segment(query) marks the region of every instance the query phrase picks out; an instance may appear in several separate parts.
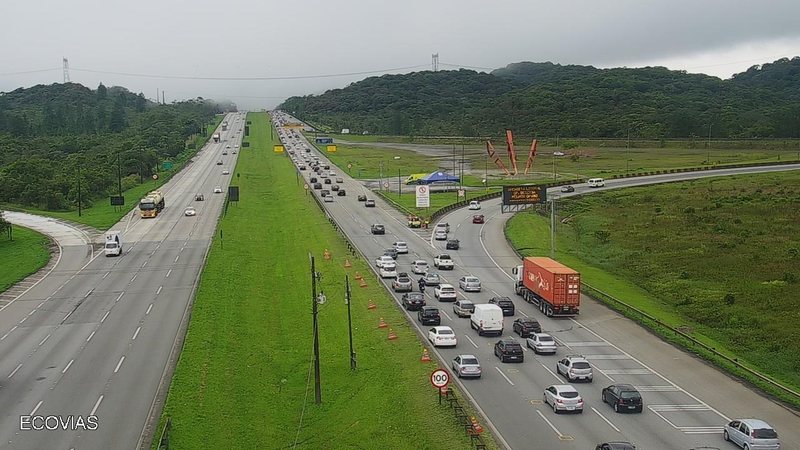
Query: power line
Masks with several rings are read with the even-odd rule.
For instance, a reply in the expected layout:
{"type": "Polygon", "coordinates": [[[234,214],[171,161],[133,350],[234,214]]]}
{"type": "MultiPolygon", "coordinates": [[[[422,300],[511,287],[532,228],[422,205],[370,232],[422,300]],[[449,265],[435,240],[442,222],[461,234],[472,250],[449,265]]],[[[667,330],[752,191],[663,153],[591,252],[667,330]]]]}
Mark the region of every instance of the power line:
{"type": "Polygon", "coordinates": [[[428,67],[428,64],[421,65],[355,72],[315,75],[286,76],[266,77],[216,77],[182,76],[150,74],[106,71],[91,69],[86,69],[71,67],[71,70],[76,71],[102,74],[126,76],[146,78],[175,79],[190,80],[207,80],[230,81],[263,81],[282,80],[311,79],[328,78],[359,75],[363,75],[396,71],[428,67]]]}
{"type": "Polygon", "coordinates": [[[8,72],[0,73],[0,76],[4,76],[19,75],[37,73],[47,72],[59,70],[62,70],[62,67],[58,67],[56,68],[42,69],[32,70],[13,72],[8,72]]]}
{"type": "MultiPolygon", "coordinates": [[[[768,64],[772,62],[762,62],[766,59],[777,58],[793,58],[784,54],[779,54],[781,55],[766,56],[759,58],[757,58],[732,62],[722,63],[707,65],[697,66],[686,68],[688,70],[704,68],[711,67],[716,67],[728,65],[738,64],[752,62],[757,62],[761,61],[763,65],[764,64],[768,64]]],[[[795,55],[798,53],[794,53],[795,55]]]]}
{"type": "Polygon", "coordinates": [[[453,67],[472,69],[479,70],[495,70],[495,68],[472,66],[457,64],[442,63],[439,63],[439,65],[453,67]]]}

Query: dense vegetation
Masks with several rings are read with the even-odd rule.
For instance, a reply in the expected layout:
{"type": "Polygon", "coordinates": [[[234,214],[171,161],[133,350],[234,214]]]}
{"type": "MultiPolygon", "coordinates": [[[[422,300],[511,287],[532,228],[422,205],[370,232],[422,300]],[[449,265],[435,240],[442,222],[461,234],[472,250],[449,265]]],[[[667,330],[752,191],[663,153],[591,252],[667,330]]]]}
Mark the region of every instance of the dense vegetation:
{"type": "Polygon", "coordinates": [[[0,187],[0,202],[10,203],[53,210],[69,209],[77,204],[79,179],[83,205],[116,192],[118,187],[118,168],[123,180],[123,190],[133,187],[155,172],[160,162],[174,158],[185,150],[188,136],[206,131],[205,126],[221,108],[214,103],[199,99],[159,106],[146,100],[142,94],[134,94],[121,87],[107,88],[101,84],[95,91],[75,83],[66,83],[20,89],[0,95],[0,187]]]}
{"type": "Polygon", "coordinates": [[[498,135],[507,127],[521,134],[536,134],[540,136],[599,137],[634,137],[651,139],[702,136],[741,138],[800,138],[800,56],[754,67],[727,80],[700,74],[690,74],[661,67],[599,69],[589,66],[563,66],[550,63],[516,63],[488,74],[466,70],[416,73],[368,78],[345,88],[328,91],[323,94],[289,98],[279,107],[313,123],[325,124],[334,130],[350,127],[351,131],[400,135],[498,135]]]}

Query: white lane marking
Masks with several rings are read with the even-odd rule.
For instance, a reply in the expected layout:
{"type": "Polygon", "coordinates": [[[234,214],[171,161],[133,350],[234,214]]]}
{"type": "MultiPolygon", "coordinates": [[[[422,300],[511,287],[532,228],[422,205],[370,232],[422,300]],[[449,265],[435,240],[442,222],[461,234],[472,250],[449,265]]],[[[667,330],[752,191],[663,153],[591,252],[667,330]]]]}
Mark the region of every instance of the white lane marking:
{"type": "Polygon", "coordinates": [[[575,347],[598,347],[611,346],[610,342],[604,341],[597,341],[575,342],[570,342],[563,341],[562,344],[570,348],[575,347]]]}
{"type": "Polygon", "coordinates": [[[135,340],[137,337],[141,329],[141,326],[139,326],[136,330],[132,338],[132,340],[135,340]]]}
{"type": "Polygon", "coordinates": [[[103,317],[100,322],[103,323],[104,321],[110,313],[110,309],[109,311],[107,311],[103,317]]]}
{"type": "Polygon", "coordinates": [[[89,336],[87,339],[87,342],[91,340],[94,335],[95,335],[96,331],[93,331],[89,336]]]}
{"type": "Polygon", "coordinates": [[[502,371],[499,367],[495,366],[494,367],[505,379],[510,385],[514,386],[514,384],[502,371]]]}
{"type": "Polygon", "coordinates": [[[117,365],[114,371],[114,373],[117,373],[119,370],[125,358],[125,356],[122,356],[117,365]]]}
{"type": "Polygon", "coordinates": [[[180,257],[180,255],[177,255],[174,260],[174,263],[177,263],[180,257]]]}
{"type": "Polygon", "coordinates": [[[172,269],[169,269],[167,273],[165,278],[168,278],[170,275],[172,271],[172,269]]]}
{"type": "Polygon", "coordinates": [[[480,347],[467,335],[465,335],[465,337],[476,349],[480,347]]]}
{"type": "Polygon", "coordinates": [[[138,274],[135,274],[132,278],[129,283],[133,283],[135,280],[138,274]]]}
{"type": "Polygon", "coordinates": [[[625,360],[630,359],[627,355],[609,354],[585,354],[584,357],[589,360],[625,360]]]}
{"type": "Polygon", "coordinates": [[[648,369],[640,368],[633,368],[629,369],[604,369],[602,373],[609,375],[653,375],[653,372],[648,369]]]}
{"type": "Polygon", "coordinates": [[[28,316],[27,316],[23,318],[19,321],[19,324],[21,324],[25,322],[27,320],[28,316]]]}
{"type": "Polygon", "coordinates": [[[531,317],[528,314],[523,311],[519,310],[521,311],[518,311],[520,314],[526,317],[531,317]]]}
{"type": "Polygon", "coordinates": [[[452,321],[452,318],[448,315],[446,311],[442,310],[439,311],[446,316],[444,317],[447,317],[447,319],[452,321]]]}
{"type": "Polygon", "coordinates": [[[565,436],[544,416],[542,412],[537,409],[537,412],[540,416],[556,434],[560,437],[561,437],[565,436]]]}
{"type": "Polygon", "coordinates": [[[31,416],[35,415],[36,411],[39,409],[43,402],[44,401],[39,401],[37,405],[35,407],[31,412],[29,415],[31,416]]]}
{"type": "Polygon", "coordinates": [[[28,317],[29,316],[33,315],[36,311],[35,309],[31,311],[28,313],[28,317]]]}
{"type": "Polygon", "coordinates": [[[116,302],[117,302],[121,299],[125,292],[123,292],[125,291],[121,292],[115,301],[116,302]]]}
{"type": "Polygon", "coordinates": [[[163,286],[159,286],[158,290],[157,291],[156,295],[159,295],[162,290],[163,286]]]}
{"type": "Polygon", "coordinates": [[[596,409],[593,407],[590,408],[599,416],[610,426],[617,432],[620,433],[621,431],[611,422],[596,409]]]}
{"type": "Polygon", "coordinates": [[[43,345],[46,341],[50,338],[51,334],[48,334],[41,342],[40,340],[39,346],[43,345]]]}
{"type": "Polygon", "coordinates": [[[540,362],[540,363],[544,369],[548,371],[551,375],[559,381],[562,381],[561,377],[560,377],[554,372],[550,369],[543,363],[540,362]]]}
{"type": "Polygon", "coordinates": [[[0,336],[0,341],[4,340],[9,334],[18,328],[18,326],[16,325],[13,327],[6,333],[1,337],[0,336]]]}
{"type": "Polygon", "coordinates": [[[107,272],[103,275],[102,279],[104,279],[110,274],[110,270],[109,272],[107,272]]]}
{"type": "Polygon", "coordinates": [[[141,267],[144,268],[147,264],[149,260],[146,260],[142,265],[141,267]]]}
{"type": "Polygon", "coordinates": [[[592,364],[591,365],[592,367],[604,376],[609,379],[612,383],[616,382],[614,378],[609,375],[606,371],[599,369],[596,365],[592,364]]]}
{"type": "Polygon", "coordinates": [[[671,392],[680,391],[679,387],[672,385],[656,385],[652,386],[644,385],[635,385],[636,389],[642,392],[671,392]]]}
{"type": "Polygon", "coordinates": [[[84,298],[87,298],[93,291],[93,289],[91,289],[85,294],[84,298]]]}
{"type": "Polygon", "coordinates": [[[9,378],[13,377],[14,374],[22,367],[22,363],[21,363],[6,377],[9,378]]]}
{"type": "Polygon", "coordinates": [[[70,311],[62,320],[62,322],[66,321],[71,315],[74,311],[70,311]]]}
{"type": "Polygon", "coordinates": [[[37,309],[42,307],[46,301],[47,300],[43,301],[38,305],[37,304],[37,309]]]}
{"type": "Polygon", "coordinates": [[[146,312],[146,315],[150,315],[149,314],[153,306],[153,304],[151,303],[148,308],[146,312]]]}
{"type": "Polygon", "coordinates": [[[70,367],[74,361],[74,359],[72,359],[66,366],[62,371],[62,374],[66,373],[66,372],[70,367]]]}
{"type": "Polygon", "coordinates": [[[104,396],[102,395],[101,394],[90,413],[90,416],[94,416],[104,396]]]}

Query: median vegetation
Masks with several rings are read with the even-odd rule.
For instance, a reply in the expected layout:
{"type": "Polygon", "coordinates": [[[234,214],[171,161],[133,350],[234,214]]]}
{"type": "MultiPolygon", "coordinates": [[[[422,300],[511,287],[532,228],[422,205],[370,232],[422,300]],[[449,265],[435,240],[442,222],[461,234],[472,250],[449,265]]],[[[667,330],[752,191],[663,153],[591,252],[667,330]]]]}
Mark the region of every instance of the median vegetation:
{"type": "Polygon", "coordinates": [[[273,153],[267,114],[250,114],[250,146],[241,148],[236,169],[241,201],[229,205],[216,234],[195,300],[186,342],[173,378],[163,416],[171,418],[170,446],[177,448],[357,448],[470,448],[470,443],[446,406],[440,406],[428,378],[435,364],[419,362],[423,350],[416,333],[369,270],[369,262],[356,259],[296,178],[295,171],[286,155],[273,153]],[[321,277],[316,288],[328,297],[319,308],[322,404],[315,404],[312,348],[311,284],[309,254],[314,254],[321,277]],[[345,275],[349,275],[352,288],[352,326],[358,369],[350,369],[347,308],[345,304],[345,275]],[[388,330],[377,326],[382,317],[399,339],[387,340],[388,330]],[[368,287],[360,287],[354,277],[357,271],[364,275],[368,287]],[[378,309],[368,310],[368,302],[374,302],[378,309]],[[328,260],[322,256],[327,249],[332,259],[328,260]]]}
{"type": "Polygon", "coordinates": [[[46,236],[29,229],[12,225],[11,240],[5,230],[0,235],[0,284],[0,294],[18,282],[47,264],[50,258],[49,245],[50,240],[46,236]]]}
{"type": "MultiPolygon", "coordinates": [[[[713,178],[641,188],[630,188],[567,199],[558,204],[557,259],[580,270],[586,283],[597,290],[619,299],[690,335],[704,343],[796,389],[800,386],[798,341],[795,325],[800,318],[796,303],[796,294],[800,280],[800,241],[797,237],[800,220],[800,172],[789,172],[713,178]]],[[[507,234],[513,245],[527,255],[549,255],[548,218],[534,211],[518,214],[508,222],[507,234]]],[[[800,400],[771,392],[797,405],[800,400]]]]}

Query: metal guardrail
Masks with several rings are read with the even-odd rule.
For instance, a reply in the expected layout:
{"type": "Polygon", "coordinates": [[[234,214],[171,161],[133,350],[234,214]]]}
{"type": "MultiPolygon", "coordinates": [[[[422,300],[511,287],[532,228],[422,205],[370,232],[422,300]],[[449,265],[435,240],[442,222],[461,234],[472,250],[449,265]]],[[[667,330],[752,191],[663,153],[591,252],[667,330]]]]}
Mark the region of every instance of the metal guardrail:
{"type": "Polygon", "coordinates": [[[479,432],[476,432],[471,419],[464,409],[456,395],[454,390],[450,387],[447,387],[445,392],[439,391],[439,404],[441,405],[443,400],[447,402],[448,406],[452,409],[457,420],[460,426],[464,428],[466,435],[471,439],[471,446],[474,446],[478,450],[485,450],[487,447],[485,441],[479,432]]]}

